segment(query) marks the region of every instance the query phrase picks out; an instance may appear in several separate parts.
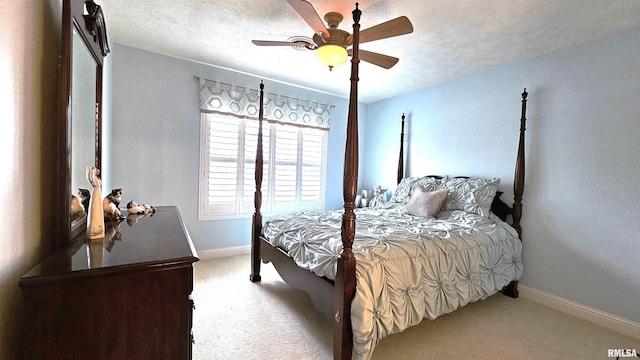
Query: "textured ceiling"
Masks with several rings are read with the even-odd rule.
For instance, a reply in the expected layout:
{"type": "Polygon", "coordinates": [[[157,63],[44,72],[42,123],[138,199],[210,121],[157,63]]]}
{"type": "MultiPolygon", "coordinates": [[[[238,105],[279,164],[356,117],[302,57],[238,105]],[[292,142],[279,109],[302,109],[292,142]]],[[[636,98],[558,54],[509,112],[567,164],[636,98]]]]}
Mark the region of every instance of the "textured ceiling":
{"type": "MultiPolygon", "coordinates": [[[[398,57],[399,63],[388,70],[364,62],[360,62],[359,101],[369,103],[524,59],[640,27],[640,1],[632,0],[404,0],[371,1],[361,0],[359,6],[362,11],[361,30],[406,14],[413,24],[414,32],[407,35],[362,44],[361,49],[398,57]]],[[[313,51],[302,51],[287,47],[259,47],[251,43],[251,39],[285,41],[294,36],[312,37],[313,31],[286,0],[101,0],[111,40],[119,44],[244,72],[266,79],[276,80],[348,98],[350,70],[350,62],[330,72],[317,61],[313,51]]],[[[353,1],[336,0],[309,0],[320,16],[332,11],[340,12],[346,18],[338,27],[351,33],[353,1]]]]}

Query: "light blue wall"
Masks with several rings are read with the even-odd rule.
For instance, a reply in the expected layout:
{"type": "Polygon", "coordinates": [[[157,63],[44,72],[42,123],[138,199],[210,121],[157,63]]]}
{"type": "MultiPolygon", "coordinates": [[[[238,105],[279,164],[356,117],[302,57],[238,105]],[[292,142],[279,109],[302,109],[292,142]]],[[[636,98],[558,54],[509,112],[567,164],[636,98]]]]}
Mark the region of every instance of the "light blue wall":
{"type": "MultiPolygon", "coordinates": [[[[201,64],[165,56],[115,44],[111,56],[112,65],[111,76],[112,98],[111,155],[109,160],[111,187],[102,191],[106,193],[112,188],[123,187],[123,201],[134,200],[141,203],[156,205],[177,205],[198,251],[246,246],[250,244],[250,218],[214,221],[197,221],[198,197],[199,142],[200,121],[198,85],[194,76],[251,88],[258,89],[261,78],[246,75],[201,64]]],[[[338,208],[342,206],[342,172],[344,153],[344,134],[348,109],[348,99],[311,91],[265,79],[265,91],[293,97],[335,105],[331,113],[331,129],[329,136],[327,182],[326,208],[338,208]]]]}
{"type": "MultiPolygon", "coordinates": [[[[504,200],[510,202],[520,114],[520,94],[525,86],[529,92],[527,137],[527,168],[523,216],[525,272],[521,284],[637,322],[640,318],[636,303],[640,296],[640,227],[636,219],[640,209],[640,192],[635,184],[640,175],[639,145],[640,81],[640,30],[638,30],[513,64],[372,104],[360,106],[361,184],[368,188],[379,184],[393,189],[395,183],[401,113],[407,113],[407,175],[437,174],[497,176],[503,179],[504,200]]],[[[256,88],[259,78],[117,45],[113,51],[112,157],[112,187],[124,187],[124,198],[157,205],[178,205],[198,251],[249,245],[249,219],[199,222],[197,216],[199,129],[198,96],[193,75],[256,88]]],[[[330,135],[327,195],[327,208],[342,207],[342,172],[347,100],[266,80],[266,90],[293,96],[310,98],[335,104],[330,135]]]]}
{"type": "Polygon", "coordinates": [[[438,174],[496,176],[503,178],[504,200],[511,202],[520,113],[520,94],[525,86],[529,92],[526,159],[527,163],[523,215],[524,274],[521,284],[640,323],[640,226],[638,220],[640,212],[640,118],[640,30],[631,32],[545,55],[368,105],[365,151],[364,186],[379,184],[394,187],[397,151],[387,152],[398,147],[399,116],[404,111],[408,116],[407,174],[412,175],[438,174]]]}

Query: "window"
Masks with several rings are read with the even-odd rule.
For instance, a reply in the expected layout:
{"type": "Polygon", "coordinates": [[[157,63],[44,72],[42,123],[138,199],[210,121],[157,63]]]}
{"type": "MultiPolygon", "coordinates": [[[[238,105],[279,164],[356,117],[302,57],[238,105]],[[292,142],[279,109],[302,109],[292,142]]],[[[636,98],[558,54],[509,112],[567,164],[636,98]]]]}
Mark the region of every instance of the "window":
{"type": "MultiPolygon", "coordinates": [[[[241,118],[215,113],[207,113],[203,112],[201,116],[201,161],[199,218],[203,220],[239,217],[245,217],[254,213],[255,173],[255,162],[259,121],[251,118],[241,118]]],[[[328,130],[284,124],[264,120],[263,125],[263,171],[261,212],[266,214],[311,209],[324,209],[324,192],[328,130]]]]}

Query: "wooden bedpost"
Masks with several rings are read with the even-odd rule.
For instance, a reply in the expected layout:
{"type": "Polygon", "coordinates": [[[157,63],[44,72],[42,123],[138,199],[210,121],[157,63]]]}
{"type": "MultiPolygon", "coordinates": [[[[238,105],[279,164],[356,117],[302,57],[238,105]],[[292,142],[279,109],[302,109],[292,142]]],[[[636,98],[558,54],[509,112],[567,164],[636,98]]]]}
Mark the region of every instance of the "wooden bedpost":
{"type": "MultiPolygon", "coordinates": [[[[517,232],[521,241],[522,241],[522,229],[520,223],[522,212],[522,196],[524,188],[525,166],[525,141],[526,119],[526,113],[527,93],[525,88],[522,94],[522,103],[520,125],[519,143],[518,148],[514,178],[514,199],[512,215],[513,219],[512,225],[517,232]]],[[[511,281],[503,290],[504,294],[513,298],[517,298],[519,294],[517,289],[518,281],[511,281]]]]}
{"type": "Polygon", "coordinates": [[[337,272],[335,282],[334,301],[336,310],[334,327],[333,331],[334,359],[351,359],[353,347],[353,338],[350,313],[352,300],[355,293],[356,280],[355,269],[356,261],[352,249],[355,234],[356,218],[354,211],[358,180],[358,96],[359,40],[360,19],[361,13],[356,2],[356,7],[353,12],[353,43],[351,81],[344,165],[343,187],[344,213],[342,219],[341,233],[343,246],[343,250],[337,261],[337,272]]]}
{"type": "Polygon", "coordinates": [[[520,222],[522,214],[522,196],[524,188],[525,166],[525,141],[526,119],[526,115],[527,93],[525,88],[522,94],[522,106],[520,124],[520,131],[519,142],[516,165],[514,176],[514,193],[513,216],[513,226],[517,231],[522,241],[522,229],[520,225],[520,222]]]}
{"type": "Polygon", "coordinates": [[[263,175],[263,138],[264,94],[264,85],[261,81],[260,86],[259,117],[259,125],[257,139],[257,145],[255,165],[255,182],[256,188],[254,198],[255,211],[252,220],[251,249],[251,268],[250,281],[256,282],[261,280],[260,271],[260,263],[261,259],[260,252],[260,237],[262,230],[262,219],[261,210],[262,196],[261,187],[263,175]]]}
{"type": "Polygon", "coordinates": [[[404,176],[404,158],[403,154],[404,134],[405,114],[403,112],[402,117],[401,127],[400,144],[399,160],[398,164],[397,183],[398,184],[399,184],[404,176]]]}

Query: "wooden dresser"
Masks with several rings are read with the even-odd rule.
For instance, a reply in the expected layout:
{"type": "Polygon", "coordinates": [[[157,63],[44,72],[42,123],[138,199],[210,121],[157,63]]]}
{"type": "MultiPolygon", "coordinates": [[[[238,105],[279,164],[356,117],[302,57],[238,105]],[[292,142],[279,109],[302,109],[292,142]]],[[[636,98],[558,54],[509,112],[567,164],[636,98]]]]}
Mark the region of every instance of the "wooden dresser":
{"type": "Polygon", "coordinates": [[[24,359],[191,359],[193,301],[190,295],[193,287],[193,263],[199,260],[192,242],[176,207],[157,207],[156,213],[151,216],[130,215],[122,223],[107,222],[105,239],[88,241],[84,233],[72,240],[67,246],[52,253],[21,278],[20,284],[24,297],[23,349],[24,359]]]}

